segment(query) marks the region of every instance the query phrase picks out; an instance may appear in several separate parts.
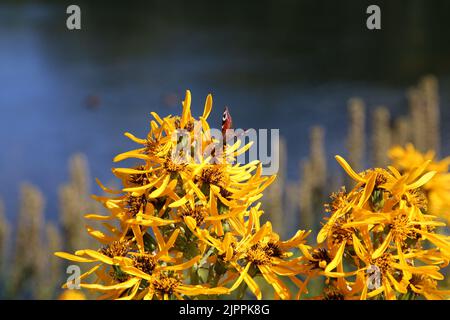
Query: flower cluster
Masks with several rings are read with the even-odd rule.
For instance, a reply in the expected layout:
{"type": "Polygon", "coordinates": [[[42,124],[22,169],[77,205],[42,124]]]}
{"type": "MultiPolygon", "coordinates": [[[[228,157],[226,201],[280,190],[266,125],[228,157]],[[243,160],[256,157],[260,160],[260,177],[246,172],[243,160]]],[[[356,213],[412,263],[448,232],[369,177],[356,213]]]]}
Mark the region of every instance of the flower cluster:
{"type": "MultiPolygon", "coordinates": [[[[259,202],[263,192],[277,177],[263,175],[261,162],[238,163],[238,156],[246,153],[252,143],[241,146],[241,140],[226,139],[225,132],[219,139],[212,134],[207,120],[212,108],[212,96],[207,97],[202,115],[197,119],[191,115],[191,94],[187,91],[181,116],[160,117],[153,112],[149,132],[143,140],[129,133],[124,134],[140,147],[114,157],[114,162],[135,161],[135,166],[114,168],[113,173],[121,182],[120,190],[111,190],[97,181],[106,196],[94,196],[106,209],[107,214],[86,214],[86,218],[101,224],[101,228],[87,226],[87,232],[101,244],[97,248],[79,250],[74,253],[56,252],[57,256],[76,262],[94,264],[80,278],[80,287],[96,292],[99,299],[164,299],[243,298],[248,290],[258,299],[263,299],[263,291],[255,277],[261,277],[272,289],[274,299],[300,299],[307,293],[310,280],[317,278],[325,279],[325,285],[319,299],[442,299],[450,297],[450,291],[438,289],[438,281],[443,279],[442,270],[450,262],[450,237],[442,232],[446,225],[439,217],[450,219],[450,158],[435,162],[433,153],[421,154],[410,145],[392,148],[389,154],[394,164],[385,168],[373,168],[357,174],[340,155],[335,158],[355,183],[349,192],[343,187],[324,208],[329,214],[317,236],[317,246],[308,245],[306,241],[309,232],[301,230],[284,242],[272,228],[271,221],[261,222],[264,213],[259,202]]],[[[67,290],[61,299],[73,297],[67,290]]]]}
{"type": "Polygon", "coordinates": [[[212,96],[207,97],[202,115],[196,120],[191,114],[191,94],[187,91],[181,116],[168,116],[161,119],[155,112],[150,123],[150,131],[145,139],[138,138],[130,133],[124,134],[141,147],[115,156],[115,162],[136,158],[137,164],[132,167],[113,168],[113,172],[122,182],[121,190],[112,190],[98,183],[108,196],[94,196],[107,209],[108,215],[88,214],[85,218],[101,222],[103,230],[88,226],[86,231],[101,243],[101,248],[80,250],[72,254],[57,251],[57,256],[76,262],[95,264],[81,276],[81,287],[98,292],[101,299],[179,299],[210,296],[237,294],[241,298],[248,287],[257,298],[262,298],[261,290],[253,278],[261,274],[274,288],[275,296],[284,299],[292,298],[290,292],[280,277],[290,279],[301,289],[304,285],[297,275],[306,270],[299,262],[301,258],[293,256],[292,249],[304,244],[308,232],[300,231],[288,241],[281,241],[268,222],[261,226],[260,217],[263,213],[259,203],[255,203],[262,195],[263,190],[274,181],[275,176],[263,176],[261,162],[255,161],[245,164],[236,163],[236,157],[250,149],[251,143],[241,147],[240,140],[233,144],[221,146],[208,153],[202,151],[218,145],[219,141],[211,135],[207,119],[212,109],[212,96]]]}
{"type": "MultiPolygon", "coordinates": [[[[439,270],[447,265],[450,258],[450,237],[436,232],[437,228],[446,225],[434,216],[429,214],[426,188],[438,172],[426,169],[431,167],[430,160],[418,161],[412,165],[403,163],[401,172],[394,167],[370,169],[358,174],[350,166],[342,157],[336,156],[337,161],[356,183],[352,190],[348,192],[344,189],[332,196],[332,202],[325,207],[331,213],[316,238],[320,246],[313,249],[303,245],[304,263],[310,266],[311,274],[325,276],[327,285],[323,293],[323,298],[330,299],[411,299],[421,297],[429,299],[442,299],[450,295],[450,291],[438,290],[437,281],[445,278],[439,270]]],[[[392,153],[400,158],[400,151],[396,150],[392,153]]]]}
{"type": "Polygon", "coordinates": [[[405,148],[398,146],[394,147],[389,151],[389,155],[393,161],[393,165],[401,171],[408,171],[426,161],[430,161],[428,168],[429,170],[436,171],[436,175],[430,181],[423,185],[423,189],[428,201],[428,212],[435,215],[443,217],[450,223],[450,174],[449,170],[450,166],[450,157],[446,157],[440,161],[436,160],[435,151],[430,151],[424,154],[423,154],[416,150],[412,144],[408,144],[405,148]]]}

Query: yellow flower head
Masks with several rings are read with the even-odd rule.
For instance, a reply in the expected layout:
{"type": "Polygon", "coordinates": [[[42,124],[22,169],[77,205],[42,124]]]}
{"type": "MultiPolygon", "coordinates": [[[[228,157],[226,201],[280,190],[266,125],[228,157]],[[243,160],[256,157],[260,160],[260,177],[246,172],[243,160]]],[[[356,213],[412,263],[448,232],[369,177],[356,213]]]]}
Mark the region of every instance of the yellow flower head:
{"type": "Polygon", "coordinates": [[[339,292],[345,298],[356,297],[360,299],[381,298],[387,299],[408,298],[420,295],[426,298],[433,297],[442,297],[446,292],[436,290],[436,280],[442,280],[443,276],[439,271],[448,264],[450,257],[450,237],[436,232],[436,227],[441,227],[446,225],[427,213],[428,201],[423,189],[434,177],[437,171],[426,171],[431,161],[427,160],[401,172],[394,167],[369,169],[361,173],[356,173],[341,156],[336,156],[337,161],[356,183],[350,192],[342,191],[333,195],[331,204],[326,207],[331,214],[319,233],[318,242],[324,246],[310,250],[305,247],[301,247],[310,270],[317,274],[336,279],[332,282],[335,287],[333,293],[339,292]],[[421,283],[420,289],[414,284],[421,283]]]}
{"type": "Polygon", "coordinates": [[[450,222],[450,174],[449,170],[450,164],[450,156],[439,161],[435,159],[435,154],[432,150],[424,154],[415,149],[412,144],[408,144],[405,148],[398,146],[391,148],[389,155],[393,162],[393,166],[397,168],[400,171],[409,171],[419,166],[423,163],[428,162],[427,170],[436,171],[436,175],[433,178],[423,185],[423,194],[426,196],[428,204],[428,212],[435,215],[443,217],[450,222]]]}

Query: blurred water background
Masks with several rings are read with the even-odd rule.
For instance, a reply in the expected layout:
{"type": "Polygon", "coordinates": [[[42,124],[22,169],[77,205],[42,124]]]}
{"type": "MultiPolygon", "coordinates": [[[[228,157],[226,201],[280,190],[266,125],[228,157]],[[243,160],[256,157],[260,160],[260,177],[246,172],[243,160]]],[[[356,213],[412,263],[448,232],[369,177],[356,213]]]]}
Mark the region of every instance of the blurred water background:
{"type": "Polygon", "coordinates": [[[415,1],[382,2],[382,31],[368,31],[365,26],[365,1],[260,1],[215,3],[203,1],[192,3],[156,1],[136,2],[77,1],[82,8],[82,31],[68,31],[65,26],[67,1],[14,1],[0,4],[0,193],[5,200],[8,216],[12,219],[17,209],[19,183],[26,180],[40,187],[48,197],[46,216],[55,217],[57,210],[56,196],[57,188],[67,177],[67,160],[75,151],[88,155],[92,175],[103,180],[109,180],[112,156],[133,146],[121,133],[128,130],[142,136],[146,132],[149,112],[154,110],[161,114],[178,113],[185,88],[193,92],[194,111],[198,114],[202,111],[204,99],[209,92],[213,93],[215,107],[211,122],[219,127],[222,108],[225,104],[230,107],[236,126],[247,128],[279,128],[288,145],[288,176],[293,179],[298,178],[298,161],[308,153],[307,133],[312,124],[320,124],[326,129],[326,147],[328,158],[344,149],[343,140],[347,123],[346,104],[349,97],[358,96],[365,100],[368,110],[379,105],[387,105],[393,114],[405,112],[406,104],[405,89],[425,73],[434,73],[440,81],[443,150],[449,153],[450,97],[450,43],[448,39],[450,28],[445,12],[449,12],[450,3],[443,1],[415,1]]]}

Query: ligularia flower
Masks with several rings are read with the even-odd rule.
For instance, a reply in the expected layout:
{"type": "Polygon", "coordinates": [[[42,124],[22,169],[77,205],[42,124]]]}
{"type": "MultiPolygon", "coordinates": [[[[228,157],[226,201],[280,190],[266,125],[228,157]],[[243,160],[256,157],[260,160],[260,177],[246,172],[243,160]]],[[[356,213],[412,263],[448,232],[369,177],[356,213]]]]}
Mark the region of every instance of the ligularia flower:
{"type": "Polygon", "coordinates": [[[100,299],[184,299],[204,295],[229,296],[235,293],[242,299],[247,288],[260,300],[263,294],[253,278],[261,276],[273,286],[275,297],[287,299],[292,296],[288,288],[279,277],[290,279],[299,287],[304,286],[299,277],[305,269],[293,255],[297,246],[305,243],[308,232],[299,231],[289,241],[281,241],[268,222],[261,227],[259,220],[263,211],[254,202],[261,198],[263,190],[274,181],[275,176],[262,176],[262,164],[258,160],[241,165],[235,158],[248,150],[252,143],[242,146],[240,140],[232,144],[221,144],[211,133],[207,120],[212,108],[212,97],[208,94],[202,115],[197,119],[191,115],[191,94],[187,90],[181,116],[169,116],[162,118],[153,112],[147,137],[139,138],[128,132],[124,134],[140,146],[116,156],[114,162],[132,159],[136,160],[136,166],[112,168],[113,174],[122,181],[120,190],[112,190],[97,181],[108,196],[94,196],[107,210],[108,214],[87,214],[85,218],[102,223],[103,230],[88,226],[86,231],[100,243],[98,248],[78,250],[73,254],[56,251],[57,256],[76,262],[95,264],[80,277],[80,287],[95,292],[100,299]]]}
{"type": "Polygon", "coordinates": [[[427,171],[430,161],[417,162],[407,170],[400,171],[394,167],[370,169],[357,174],[342,157],[336,156],[337,161],[356,183],[350,192],[342,191],[332,196],[332,203],[326,207],[331,214],[319,233],[317,241],[325,245],[310,251],[303,246],[304,258],[311,271],[328,278],[328,285],[323,295],[324,298],[355,299],[412,299],[420,296],[429,299],[444,298],[450,296],[450,291],[439,290],[436,282],[445,278],[440,272],[441,268],[447,266],[450,258],[450,236],[438,233],[436,228],[446,225],[427,212],[427,198],[423,188],[435,177],[436,171],[427,171]]]}
{"type": "MultiPolygon", "coordinates": [[[[136,161],[133,167],[117,167],[112,170],[121,183],[119,190],[112,190],[97,181],[106,195],[93,197],[105,207],[107,213],[89,213],[84,216],[93,222],[87,226],[87,232],[100,243],[96,248],[84,248],[73,253],[55,252],[57,256],[79,263],[89,263],[90,267],[79,279],[81,288],[101,299],[201,299],[206,297],[245,298],[247,293],[257,299],[267,298],[267,288],[274,299],[304,299],[311,281],[325,278],[325,286],[321,294],[311,299],[445,299],[450,297],[450,290],[439,290],[438,283],[445,278],[441,271],[450,262],[450,237],[440,230],[447,225],[437,217],[449,217],[449,159],[435,162],[432,152],[422,156],[411,144],[404,149],[397,147],[389,151],[394,164],[385,168],[374,168],[358,173],[341,156],[336,156],[337,161],[353,181],[350,191],[342,188],[331,196],[331,202],[324,207],[329,214],[317,236],[317,243],[314,247],[306,242],[310,231],[298,230],[289,240],[283,241],[273,229],[270,221],[260,221],[264,212],[259,201],[264,190],[275,180],[276,176],[263,176],[261,162],[238,163],[239,157],[251,148],[252,142],[241,146],[241,140],[225,139],[224,126],[220,132],[224,135],[220,140],[212,132],[207,119],[212,110],[212,95],[206,98],[203,114],[197,119],[191,115],[191,93],[187,90],[181,115],[161,117],[152,111],[147,137],[139,138],[129,132],[124,134],[139,146],[115,157],[114,162],[136,161]]],[[[231,116],[226,108],[226,128],[231,127],[231,116]]]]}

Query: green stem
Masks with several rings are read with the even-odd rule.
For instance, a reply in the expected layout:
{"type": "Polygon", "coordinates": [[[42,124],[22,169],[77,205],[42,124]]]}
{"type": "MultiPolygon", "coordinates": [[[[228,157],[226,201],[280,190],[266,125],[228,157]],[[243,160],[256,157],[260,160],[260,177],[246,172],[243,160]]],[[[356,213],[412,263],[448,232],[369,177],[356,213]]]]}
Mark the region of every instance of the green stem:
{"type": "Polygon", "coordinates": [[[242,300],[244,296],[248,286],[246,282],[244,280],[244,282],[240,284],[239,288],[237,290],[237,298],[238,300],[242,300]]]}
{"type": "Polygon", "coordinates": [[[191,284],[194,285],[198,285],[199,283],[199,276],[197,271],[197,267],[195,265],[190,268],[190,274],[191,284]]]}
{"type": "Polygon", "coordinates": [[[415,300],[415,296],[413,292],[410,290],[409,289],[407,293],[401,295],[401,300],[415,300]]]}

